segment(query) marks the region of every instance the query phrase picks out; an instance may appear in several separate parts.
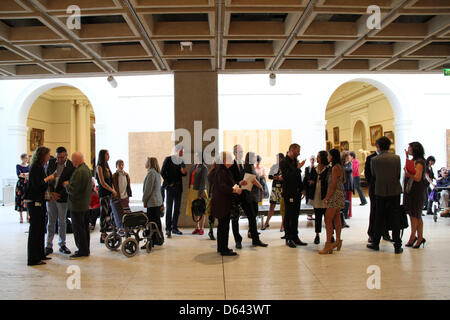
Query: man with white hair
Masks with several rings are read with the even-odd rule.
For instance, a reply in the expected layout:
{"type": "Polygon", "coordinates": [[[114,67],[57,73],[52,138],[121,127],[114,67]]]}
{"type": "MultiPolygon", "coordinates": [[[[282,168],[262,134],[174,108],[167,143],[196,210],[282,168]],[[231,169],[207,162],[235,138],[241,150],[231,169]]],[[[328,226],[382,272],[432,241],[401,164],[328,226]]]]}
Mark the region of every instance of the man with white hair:
{"type": "Polygon", "coordinates": [[[83,154],[79,152],[75,152],[72,156],[72,162],[75,168],[76,168],[70,180],[65,182],[63,184],[67,191],[68,197],[68,208],[71,213],[73,232],[76,245],[80,249],[71,255],[71,258],[75,258],[89,256],[90,252],[89,248],[90,242],[89,219],[89,206],[91,197],[92,179],[91,171],[90,170],[85,163],[83,154]]]}

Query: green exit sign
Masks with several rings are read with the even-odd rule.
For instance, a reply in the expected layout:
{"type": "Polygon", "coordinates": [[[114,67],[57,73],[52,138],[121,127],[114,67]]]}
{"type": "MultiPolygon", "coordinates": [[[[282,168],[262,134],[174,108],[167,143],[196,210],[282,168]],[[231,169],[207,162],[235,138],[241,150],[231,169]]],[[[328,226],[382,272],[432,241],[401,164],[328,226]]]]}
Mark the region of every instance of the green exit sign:
{"type": "Polygon", "coordinates": [[[444,75],[446,76],[450,76],[450,68],[445,68],[444,71],[444,75]]]}

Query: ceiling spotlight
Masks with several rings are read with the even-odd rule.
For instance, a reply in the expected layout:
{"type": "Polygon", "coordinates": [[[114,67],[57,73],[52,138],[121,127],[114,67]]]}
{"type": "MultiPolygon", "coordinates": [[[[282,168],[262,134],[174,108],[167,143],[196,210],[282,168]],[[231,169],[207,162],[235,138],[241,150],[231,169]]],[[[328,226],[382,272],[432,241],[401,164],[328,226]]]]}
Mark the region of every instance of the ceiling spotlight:
{"type": "Polygon", "coordinates": [[[113,88],[117,88],[118,84],[114,77],[111,75],[109,76],[108,76],[107,80],[111,86],[113,88]]]}
{"type": "Polygon", "coordinates": [[[189,47],[190,51],[192,51],[192,49],[193,43],[189,41],[185,41],[187,42],[180,42],[181,51],[184,51],[184,47],[189,47]]]}
{"type": "Polygon", "coordinates": [[[276,75],[275,73],[271,73],[270,76],[270,84],[271,86],[275,86],[276,84],[276,75]]]}

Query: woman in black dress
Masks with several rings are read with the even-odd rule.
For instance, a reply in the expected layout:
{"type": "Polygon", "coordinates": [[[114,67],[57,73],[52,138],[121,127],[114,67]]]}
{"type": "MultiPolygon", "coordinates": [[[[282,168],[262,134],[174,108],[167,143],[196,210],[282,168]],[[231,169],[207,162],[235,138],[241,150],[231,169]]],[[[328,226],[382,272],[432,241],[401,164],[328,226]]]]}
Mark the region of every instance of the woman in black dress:
{"type": "Polygon", "coordinates": [[[413,157],[415,173],[409,171],[406,165],[404,169],[405,173],[405,181],[404,185],[405,189],[404,196],[404,203],[406,211],[409,214],[411,222],[411,233],[410,238],[406,246],[411,248],[416,242],[415,248],[419,248],[422,244],[425,245],[426,240],[423,236],[423,228],[422,211],[426,187],[425,178],[425,170],[426,166],[424,156],[424,147],[418,142],[413,142],[409,144],[408,150],[405,149],[407,160],[410,154],[413,157]]]}
{"type": "MultiPolygon", "coordinates": [[[[28,162],[28,156],[26,153],[21,155],[21,164],[16,164],[16,171],[18,179],[16,186],[15,193],[15,210],[20,213],[20,223],[23,223],[23,219],[22,212],[27,210],[26,204],[24,201],[24,197],[25,189],[28,179],[30,168],[28,162]]],[[[29,217],[27,213],[27,222],[29,222],[29,217]]]]}
{"type": "Polygon", "coordinates": [[[29,176],[28,186],[25,197],[30,218],[30,224],[28,240],[28,264],[29,266],[46,264],[42,261],[52,259],[45,256],[45,224],[46,206],[45,193],[48,187],[48,181],[56,179],[54,174],[46,176],[44,166],[50,158],[50,149],[40,145],[36,150],[33,156],[29,176]]]}

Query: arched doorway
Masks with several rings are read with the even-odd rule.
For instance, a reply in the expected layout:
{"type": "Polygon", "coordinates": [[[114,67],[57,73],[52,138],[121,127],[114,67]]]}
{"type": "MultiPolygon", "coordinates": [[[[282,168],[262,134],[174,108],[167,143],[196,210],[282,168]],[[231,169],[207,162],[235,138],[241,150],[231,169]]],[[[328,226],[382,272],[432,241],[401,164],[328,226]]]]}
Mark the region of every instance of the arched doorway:
{"type": "Polygon", "coordinates": [[[48,90],[41,94],[32,104],[27,117],[26,125],[28,129],[27,134],[27,142],[26,150],[30,154],[40,145],[44,145],[50,148],[53,154],[58,146],[63,146],[67,149],[69,154],[75,151],[80,151],[84,154],[87,166],[93,167],[95,159],[95,114],[89,99],[77,88],[70,86],[59,86],[48,90]]]}
{"type": "Polygon", "coordinates": [[[329,99],[325,115],[327,122],[326,128],[329,133],[329,138],[327,144],[342,151],[354,151],[360,160],[362,169],[364,166],[366,157],[376,150],[375,141],[380,137],[384,135],[390,137],[393,143],[392,149],[395,153],[395,135],[394,112],[390,101],[386,95],[378,88],[366,82],[360,81],[351,81],[343,84],[337,88],[329,99]]]}

